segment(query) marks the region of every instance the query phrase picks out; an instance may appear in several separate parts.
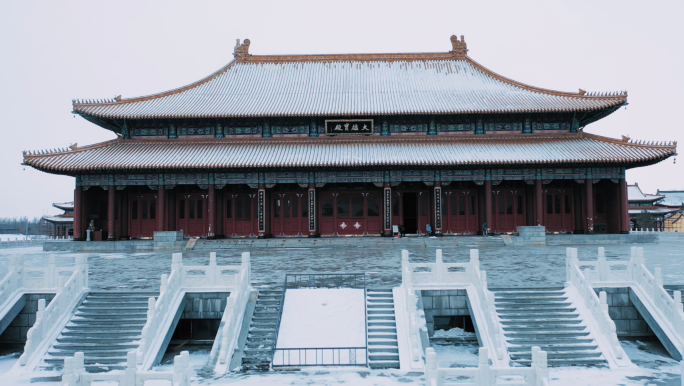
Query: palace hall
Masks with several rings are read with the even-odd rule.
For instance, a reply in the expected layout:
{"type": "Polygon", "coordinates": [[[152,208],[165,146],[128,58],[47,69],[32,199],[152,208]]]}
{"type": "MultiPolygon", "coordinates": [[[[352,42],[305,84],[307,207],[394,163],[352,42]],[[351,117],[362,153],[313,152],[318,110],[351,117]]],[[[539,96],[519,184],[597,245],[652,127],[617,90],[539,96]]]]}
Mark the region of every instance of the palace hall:
{"type": "Polygon", "coordinates": [[[527,85],[494,73],[469,57],[465,38],[452,36],[449,51],[433,53],[294,55],[251,55],[249,40],[237,41],[232,62],[196,83],[148,96],[105,100],[73,100],[73,113],[104,129],[114,132],[118,138],[106,142],[62,149],[24,152],[23,164],[45,172],[75,177],[73,239],[85,240],[86,228],[100,232],[104,240],[152,237],[155,231],[182,231],[186,237],[224,238],[247,237],[391,236],[396,224],[407,234],[463,235],[513,233],[520,226],[545,226],[547,233],[629,233],[630,227],[625,170],[655,164],[676,154],[676,143],[645,143],[625,137],[615,139],[585,132],[586,127],[627,105],[627,92],[561,92],[527,85]]]}

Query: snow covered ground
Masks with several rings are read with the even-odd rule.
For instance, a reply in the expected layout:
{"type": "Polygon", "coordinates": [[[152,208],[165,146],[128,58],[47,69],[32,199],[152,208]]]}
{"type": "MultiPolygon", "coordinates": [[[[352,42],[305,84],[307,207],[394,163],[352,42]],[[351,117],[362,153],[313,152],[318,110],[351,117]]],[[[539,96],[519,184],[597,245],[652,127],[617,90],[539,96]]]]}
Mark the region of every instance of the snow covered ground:
{"type": "Polygon", "coordinates": [[[277,344],[273,359],[273,365],[358,364],[366,364],[365,300],[363,289],[340,288],[302,288],[300,289],[288,289],[286,293],[277,344]],[[315,350],[333,348],[363,348],[359,349],[315,350]],[[305,350],[281,350],[280,349],[294,349],[307,349],[305,350]]]}
{"type": "Polygon", "coordinates": [[[25,235],[17,234],[0,234],[0,241],[9,241],[22,240],[26,240],[26,236],[25,235]]]}
{"type": "MultiPolygon", "coordinates": [[[[428,239],[432,244],[426,247],[423,240],[403,240],[390,244],[374,244],[371,238],[358,239],[358,245],[341,248],[320,247],[310,248],[246,248],[252,255],[253,285],[257,288],[281,288],[285,273],[369,272],[368,287],[389,288],[399,285],[401,280],[401,249],[408,249],[413,262],[434,262],[436,248],[443,247],[444,262],[464,262],[468,260],[470,246],[441,246],[442,239],[428,239]]],[[[243,385],[278,385],[282,384],[305,385],[375,385],[424,384],[423,374],[396,371],[347,368],[315,367],[296,372],[273,372],[266,374],[230,374],[220,377],[202,374],[204,354],[194,351],[190,358],[196,375],[194,384],[217,385],[232,383],[243,385]]],[[[505,247],[480,247],[481,268],[487,271],[490,287],[515,287],[559,285],[565,281],[565,246],[535,246],[505,247]]],[[[54,252],[58,266],[71,266],[76,255],[87,255],[89,259],[90,285],[95,290],[159,290],[160,274],[170,272],[171,252],[117,253],[88,253],[54,252]]],[[[652,342],[622,342],[627,354],[638,367],[616,371],[587,368],[551,368],[552,385],[679,385],[680,366],[652,342]]],[[[665,284],[684,284],[684,241],[664,240],[659,244],[644,244],[646,265],[653,272],[656,266],[661,266],[665,284]]],[[[10,256],[21,254],[26,256],[26,265],[32,267],[46,265],[50,253],[43,252],[41,247],[0,249],[0,278],[6,274],[10,256]]],[[[464,346],[457,349],[438,351],[438,361],[477,365],[477,351],[464,346]]],[[[54,386],[60,383],[46,381],[37,373],[32,384],[31,378],[13,379],[0,379],[0,385],[54,386]]],[[[631,245],[605,245],[608,260],[628,260],[631,245]]],[[[189,265],[206,265],[209,261],[209,251],[184,251],[184,264],[189,265]]],[[[223,249],[217,251],[219,265],[240,263],[240,254],[243,250],[223,249]]],[[[580,260],[596,260],[598,245],[577,245],[580,260]]],[[[16,357],[0,355],[0,376],[16,362],[16,357]]]]}
{"type": "Polygon", "coordinates": [[[316,289],[287,289],[278,339],[277,348],[320,348],[343,347],[365,347],[365,326],[364,293],[363,289],[339,288],[332,289],[326,288],[316,289]]]}

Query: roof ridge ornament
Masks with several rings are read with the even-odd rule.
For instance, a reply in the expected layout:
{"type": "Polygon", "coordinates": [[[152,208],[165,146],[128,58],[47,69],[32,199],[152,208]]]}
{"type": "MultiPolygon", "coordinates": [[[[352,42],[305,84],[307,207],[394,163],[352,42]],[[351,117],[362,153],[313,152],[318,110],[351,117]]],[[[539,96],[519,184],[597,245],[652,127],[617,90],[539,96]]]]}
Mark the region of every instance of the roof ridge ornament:
{"type": "Polygon", "coordinates": [[[250,40],[249,39],[245,39],[243,43],[244,44],[240,44],[240,39],[236,39],[236,45],[234,49],[234,56],[236,61],[242,61],[246,60],[248,56],[250,56],[249,52],[248,52],[250,44],[250,40]]]}
{"type": "Polygon", "coordinates": [[[463,34],[460,41],[456,35],[452,35],[450,39],[452,44],[452,49],[451,53],[453,54],[456,59],[466,59],[468,49],[463,34]]]}

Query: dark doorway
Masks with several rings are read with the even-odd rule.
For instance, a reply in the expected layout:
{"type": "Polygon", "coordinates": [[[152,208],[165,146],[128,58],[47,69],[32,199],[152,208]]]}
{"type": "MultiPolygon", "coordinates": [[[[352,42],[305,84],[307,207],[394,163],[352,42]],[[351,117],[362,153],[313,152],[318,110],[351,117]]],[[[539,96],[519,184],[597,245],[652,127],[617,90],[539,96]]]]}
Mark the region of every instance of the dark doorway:
{"type": "Polygon", "coordinates": [[[466,332],[476,332],[470,315],[463,315],[461,316],[434,316],[434,331],[443,330],[447,331],[453,328],[458,328],[462,329],[466,332]]]}
{"type": "Polygon", "coordinates": [[[403,196],[402,211],[403,209],[403,224],[405,228],[405,233],[410,234],[416,234],[418,230],[418,222],[417,199],[417,193],[404,193],[403,196]]]}

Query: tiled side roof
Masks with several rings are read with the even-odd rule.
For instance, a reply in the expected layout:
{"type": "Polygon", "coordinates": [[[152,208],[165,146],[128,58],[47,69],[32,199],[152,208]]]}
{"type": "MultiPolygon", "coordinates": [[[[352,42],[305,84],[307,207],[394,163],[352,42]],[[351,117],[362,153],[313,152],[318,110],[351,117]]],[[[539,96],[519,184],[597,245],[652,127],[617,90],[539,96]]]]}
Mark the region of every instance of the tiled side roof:
{"type": "Polygon", "coordinates": [[[651,202],[656,201],[663,198],[665,196],[659,195],[652,195],[643,193],[638,185],[628,185],[628,201],[636,201],[651,202]]]}
{"type": "Polygon", "coordinates": [[[334,138],[257,139],[167,140],[116,140],[63,152],[33,155],[25,152],[24,163],[38,169],[55,173],[73,174],[97,170],[214,169],[230,168],[351,167],[400,166],[415,167],[436,166],[521,165],[526,164],[653,163],[675,154],[677,145],[640,145],[588,134],[574,134],[546,135],[483,136],[403,138],[392,137],[334,138]]]}
{"type": "Polygon", "coordinates": [[[53,223],[73,223],[74,221],[73,213],[68,213],[70,214],[65,214],[50,216],[43,216],[43,220],[53,223]]]}
{"type": "Polygon", "coordinates": [[[72,210],[74,209],[74,205],[73,200],[72,202],[58,203],[53,203],[53,206],[60,209],[67,211],[68,210],[72,210]]]}
{"type": "Polygon", "coordinates": [[[373,115],[489,113],[556,112],[597,110],[621,105],[627,101],[627,92],[596,94],[558,92],[526,85],[501,76],[483,67],[463,53],[386,54],[261,56],[250,55],[245,52],[236,55],[236,59],[215,73],[193,84],[166,92],[145,97],[104,101],[74,101],[74,111],[92,116],[114,118],[256,117],[279,116],[350,116],[373,115]]]}
{"type": "Polygon", "coordinates": [[[680,190],[681,191],[668,191],[658,190],[658,194],[666,196],[663,200],[658,203],[666,206],[681,206],[684,202],[684,191],[680,190]]]}

